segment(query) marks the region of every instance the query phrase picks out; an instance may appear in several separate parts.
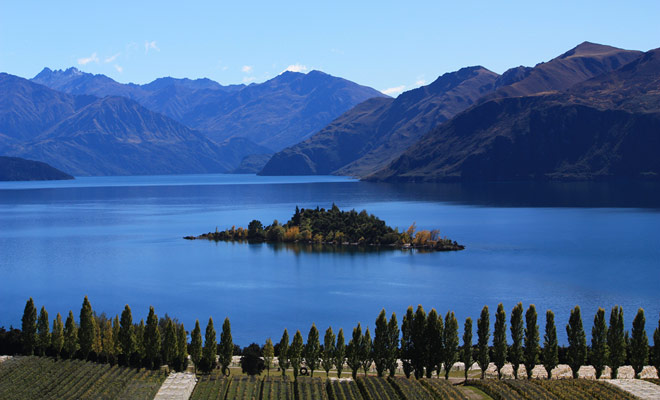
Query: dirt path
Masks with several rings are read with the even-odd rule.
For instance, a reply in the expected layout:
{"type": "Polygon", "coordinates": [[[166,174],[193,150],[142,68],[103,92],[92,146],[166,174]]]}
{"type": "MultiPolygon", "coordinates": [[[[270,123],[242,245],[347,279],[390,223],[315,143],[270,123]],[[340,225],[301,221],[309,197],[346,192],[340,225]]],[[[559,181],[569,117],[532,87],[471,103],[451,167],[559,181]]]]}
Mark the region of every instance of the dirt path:
{"type": "Polygon", "coordinates": [[[189,399],[194,389],[197,382],[195,374],[186,372],[180,373],[171,373],[164,382],[153,400],[185,400],[189,399]]]}

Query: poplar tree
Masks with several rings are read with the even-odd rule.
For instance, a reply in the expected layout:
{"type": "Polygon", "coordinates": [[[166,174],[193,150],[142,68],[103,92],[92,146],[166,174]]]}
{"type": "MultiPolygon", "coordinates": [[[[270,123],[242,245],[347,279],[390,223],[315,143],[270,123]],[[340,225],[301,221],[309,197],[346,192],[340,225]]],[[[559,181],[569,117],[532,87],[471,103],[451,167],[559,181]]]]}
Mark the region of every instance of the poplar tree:
{"type": "Polygon", "coordinates": [[[625,363],[626,357],[626,345],[624,329],[624,322],[623,311],[620,306],[616,306],[611,309],[610,322],[607,337],[607,343],[610,351],[608,363],[612,371],[611,374],[612,379],[616,379],[618,374],[618,368],[625,363]]]}
{"type": "Polygon", "coordinates": [[[329,378],[329,372],[333,365],[333,358],[335,351],[335,342],[336,338],[333,332],[332,327],[328,327],[325,333],[324,339],[323,354],[321,363],[323,368],[326,372],[326,378],[329,378]]]}
{"type": "Polygon", "coordinates": [[[55,358],[58,358],[60,355],[63,347],[64,339],[64,328],[62,318],[60,313],[58,313],[53,323],[51,338],[51,349],[55,358]]]}
{"type": "Polygon", "coordinates": [[[637,313],[633,321],[633,326],[631,335],[630,358],[631,365],[635,373],[635,378],[640,378],[640,375],[644,367],[648,361],[648,340],[645,328],[645,317],[643,308],[639,308],[637,313]]]}
{"type": "Polygon", "coordinates": [[[293,370],[294,380],[296,380],[300,369],[302,360],[303,344],[303,339],[301,334],[298,329],[294,335],[291,345],[288,351],[288,355],[289,361],[293,370]]]}
{"type": "Polygon", "coordinates": [[[37,317],[37,311],[34,305],[33,299],[30,297],[25,306],[22,319],[21,338],[23,346],[23,355],[33,355],[36,345],[36,335],[37,329],[36,325],[37,317]]]}
{"type": "Polygon", "coordinates": [[[510,324],[511,322],[510,331],[511,331],[512,343],[509,353],[509,358],[513,368],[514,378],[518,379],[519,366],[523,363],[523,334],[524,330],[523,325],[523,308],[522,303],[519,302],[512,310],[510,324]]]}
{"type": "Polygon", "coordinates": [[[100,320],[100,319],[95,316],[94,319],[94,325],[93,323],[94,331],[94,339],[92,347],[92,352],[96,355],[97,359],[99,355],[101,355],[102,351],[102,337],[101,332],[102,328],[99,326],[100,320]]]}
{"type": "Polygon", "coordinates": [[[338,378],[341,378],[341,376],[346,357],[346,348],[344,335],[343,328],[340,328],[337,337],[335,349],[333,356],[333,362],[336,368],[338,378]]]}
{"type": "Polygon", "coordinates": [[[552,379],[552,370],[559,364],[558,355],[558,342],[556,330],[556,326],[554,320],[554,314],[551,310],[547,310],[546,315],[546,321],[544,338],[543,357],[543,365],[547,372],[548,379],[552,379]]]}
{"type": "Polygon", "coordinates": [[[288,358],[289,342],[289,334],[286,328],[283,333],[282,337],[279,343],[279,349],[278,364],[282,374],[282,378],[286,376],[286,370],[289,366],[288,358]]]}
{"type": "Polygon", "coordinates": [[[126,304],[125,307],[121,314],[119,333],[118,339],[123,357],[122,364],[127,365],[129,364],[131,355],[135,350],[135,336],[131,308],[126,304]]]}
{"type": "Polygon", "coordinates": [[[573,377],[578,379],[578,373],[581,366],[585,364],[587,353],[586,336],[583,327],[579,305],[571,311],[568,324],[566,328],[569,346],[568,349],[568,363],[572,371],[573,377]]]}
{"type": "Polygon", "coordinates": [[[605,312],[602,308],[598,308],[597,312],[594,318],[594,323],[592,329],[591,346],[590,357],[591,365],[594,366],[596,379],[600,378],[607,362],[609,355],[609,349],[607,345],[607,325],[605,319],[605,312]]]}
{"type": "Polygon", "coordinates": [[[498,379],[502,379],[502,374],[501,370],[506,363],[507,355],[506,320],[506,314],[502,303],[499,303],[497,310],[494,328],[493,343],[493,360],[497,370],[498,379]]]}
{"type": "Polygon", "coordinates": [[[464,326],[463,343],[463,347],[461,353],[461,360],[465,365],[464,372],[465,380],[468,380],[468,375],[469,369],[472,365],[473,361],[472,354],[472,319],[469,317],[467,317],[464,326]]]}
{"type": "Polygon", "coordinates": [[[166,327],[165,327],[163,344],[161,354],[162,352],[162,363],[168,365],[171,369],[174,365],[175,359],[178,353],[177,346],[177,338],[176,329],[173,322],[171,318],[168,317],[166,321],[166,327]]]}
{"type": "Polygon", "coordinates": [[[145,362],[148,368],[158,368],[159,364],[159,360],[161,340],[160,332],[158,326],[158,318],[152,305],[150,308],[147,319],[144,336],[145,356],[145,362]]]}
{"type": "MultiPolygon", "coordinates": [[[[138,354],[140,359],[144,359],[146,352],[145,348],[144,339],[146,328],[144,321],[142,318],[137,326],[134,325],[135,339],[135,350],[138,354]]],[[[114,335],[114,330],[113,333],[114,335]]]]}
{"type": "Polygon", "coordinates": [[[191,334],[191,340],[190,351],[191,359],[195,367],[195,371],[197,371],[197,368],[200,364],[202,357],[202,340],[201,331],[199,323],[199,320],[196,320],[194,329],[191,334]]]}
{"type": "Polygon", "coordinates": [[[178,371],[182,371],[186,369],[187,363],[188,352],[187,351],[187,334],[183,323],[177,326],[177,342],[176,364],[178,371]]]}
{"type": "Polygon", "coordinates": [[[428,350],[426,334],[426,314],[422,306],[419,304],[415,313],[412,326],[412,339],[413,347],[412,362],[415,376],[418,380],[424,376],[424,367],[427,363],[428,350]]]}
{"type": "Polygon", "coordinates": [[[311,377],[313,377],[313,373],[317,368],[319,364],[320,352],[320,345],[319,332],[314,323],[313,323],[308,334],[307,342],[304,348],[304,359],[305,363],[309,369],[311,377]]]}
{"type": "MultiPolygon", "coordinates": [[[[215,331],[212,317],[210,317],[206,328],[204,345],[202,351],[202,355],[201,366],[204,372],[208,373],[215,367],[216,363],[217,348],[216,331],[215,331]]],[[[223,368],[223,373],[225,372],[223,368]]]]}
{"type": "Polygon", "coordinates": [[[388,323],[388,337],[389,335],[388,346],[387,367],[389,370],[389,376],[394,377],[396,370],[398,366],[399,350],[399,338],[400,332],[396,315],[393,311],[390,320],[388,323]]]}
{"type": "Polygon", "coordinates": [[[407,310],[405,315],[404,315],[401,327],[401,342],[400,355],[404,373],[406,378],[410,378],[411,373],[413,370],[413,366],[412,362],[413,354],[412,326],[414,317],[414,313],[411,305],[407,310]]]}
{"type": "Polygon", "coordinates": [[[528,309],[525,315],[526,327],[525,326],[524,349],[524,363],[526,370],[527,378],[530,379],[532,378],[533,369],[538,361],[539,347],[539,329],[537,323],[537,313],[534,304],[531,304],[528,309]]]}
{"type": "Polygon", "coordinates": [[[362,336],[359,349],[359,356],[360,360],[365,376],[367,375],[369,368],[372,363],[373,359],[373,345],[370,333],[368,328],[367,328],[364,335],[362,336]]]}
{"type": "Polygon", "coordinates": [[[37,325],[37,337],[36,344],[37,354],[40,356],[44,356],[49,347],[51,342],[49,320],[48,313],[43,305],[39,314],[37,325]]]}
{"type": "Polygon", "coordinates": [[[426,360],[426,377],[431,378],[433,372],[437,370],[437,375],[440,376],[440,371],[444,360],[443,347],[443,325],[442,320],[434,308],[428,313],[426,328],[427,350],[428,354],[426,360]]]}
{"type": "Polygon", "coordinates": [[[79,347],[78,342],[78,329],[74,319],[74,315],[70,309],[65,325],[64,332],[64,340],[63,345],[64,351],[68,358],[74,358],[79,347]]]}
{"type": "Polygon", "coordinates": [[[115,360],[115,340],[113,336],[112,324],[110,320],[106,320],[103,325],[102,334],[102,356],[109,364],[114,364],[115,360]]]}
{"type": "MultiPolygon", "coordinates": [[[[123,353],[122,352],[121,345],[119,338],[120,337],[119,333],[121,328],[120,327],[119,317],[116,314],[113,320],[112,326],[113,332],[113,336],[115,348],[114,353],[118,355],[123,353]]],[[[143,331],[143,336],[142,341],[144,341],[144,333],[143,331]]]]}
{"type": "Polygon", "coordinates": [[[85,296],[80,313],[80,327],[78,331],[78,340],[80,348],[80,355],[83,360],[87,359],[89,354],[92,350],[94,339],[94,318],[92,308],[87,296],[85,296]]]}
{"type": "Polygon", "coordinates": [[[485,379],[485,374],[490,361],[489,354],[489,348],[488,344],[490,335],[489,328],[490,330],[489,313],[488,306],[483,306],[480,317],[477,322],[477,329],[478,341],[477,358],[476,360],[481,370],[481,379],[485,379]]]}
{"type": "MultiPolygon", "coordinates": [[[[222,330],[220,338],[220,348],[219,361],[222,368],[223,373],[227,374],[229,367],[231,363],[233,354],[234,346],[231,333],[230,320],[226,317],[223,323],[222,330]]],[[[215,331],[214,333],[214,341],[215,339],[215,331]]]]}
{"type": "Polygon", "coordinates": [[[458,322],[453,312],[447,312],[445,319],[445,328],[443,334],[443,358],[445,374],[445,379],[448,379],[450,371],[458,356],[459,337],[458,336],[458,322]]]}
{"type": "Polygon", "coordinates": [[[269,372],[274,356],[274,347],[271,338],[268,338],[265,343],[263,350],[263,352],[264,364],[267,370],[267,374],[269,377],[269,372]]]}
{"type": "Polygon", "coordinates": [[[359,322],[358,325],[353,329],[352,338],[349,342],[346,353],[347,357],[347,363],[351,370],[354,381],[357,377],[357,374],[361,366],[360,353],[360,347],[362,339],[362,335],[361,326],[359,322]]]}
{"type": "Polygon", "coordinates": [[[376,367],[377,376],[382,377],[387,367],[389,356],[389,339],[388,324],[386,316],[385,309],[382,309],[377,318],[375,323],[375,327],[373,345],[374,350],[373,355],[374,363],[376,367]]]}
{"type": "Polygon", "coordinates": [[[660,378],[660,318],[658,322],[658,327],[655,329],[653,337],[654,342],[653,351],[653,365],[656,369],[656,373],[660,378]]]}

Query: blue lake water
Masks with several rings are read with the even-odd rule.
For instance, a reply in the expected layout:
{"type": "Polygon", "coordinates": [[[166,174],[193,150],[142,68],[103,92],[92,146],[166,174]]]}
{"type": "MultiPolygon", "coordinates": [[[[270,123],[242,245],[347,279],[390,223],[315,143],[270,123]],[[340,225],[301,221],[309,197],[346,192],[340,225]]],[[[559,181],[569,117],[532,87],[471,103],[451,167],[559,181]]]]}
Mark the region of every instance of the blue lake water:
{"type": "Polygon", "coordinates": [[[660,185],[648,183],[379,184],[334,177],[261,177],[245,175],[187,175],[171,176],[81,178],[70,182],[0,182],[0,326],[19,325],[26,299],[32,295],[38,307],[45,305],[51,316],[72,309],[77,317],[84,295],[88,295],[95,311],[115,315],[130,303],[135,319],[145,318],[150,304],[160,316],[166,313],[183,321],[189,330],[198,318],[203,328],[211,315],[218,331],[223,318],[230,317],[234,341],[241,345],[279,339],[284,328],[306,334],[313,321],[323,331],[329,326],[350,330],[358,321],[372,329],[380,308],[399,314],[399,322],[408,305],[422,304],[428,312],[434,306],[441,314],[453,309],[461,324],[470,315],[475,321],[484,305],[491,307],[491,322],[497,303],[503,302],[508,314],[517,301],[537,306],[541,330],[548,307],[555,312],[560,340],[565,343],[565,327],[571,307],[580,304],[588,333],[597,307],[623,306],[628,330],[638,307],[645,308],[649,333],[657,326],[660,309],[660,185]],[[330,207],[333,201],[342,209],[365,209],[403,230],[415,221],[419,229],[441,229],[441,233],[467,246],[463,252],[423,253],[386,250],[382,251],[317,252],[280,246],[183,240],[181,236],[246,225],[253,217],[269,225],[273,220],[288,221],[295,207],[330,207]]]}

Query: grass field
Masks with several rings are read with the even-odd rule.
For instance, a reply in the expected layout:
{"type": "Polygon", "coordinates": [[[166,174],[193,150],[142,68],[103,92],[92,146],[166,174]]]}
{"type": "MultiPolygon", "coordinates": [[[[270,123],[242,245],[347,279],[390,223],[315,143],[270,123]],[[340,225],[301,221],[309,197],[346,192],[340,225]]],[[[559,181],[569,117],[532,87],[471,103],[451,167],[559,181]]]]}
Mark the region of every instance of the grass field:
{"type": "Polygon", "coordinates": [[[12,400],[53,399],[153,399],[158,390],[168,375],[158,371],[143,370],[99,364],[77,360],[56,360],[44,357],[18,357],[4,362],[0,364],[0,399],[12,400]]]}
{"type": "Polygon", "coordinates": [[[468,380],[468,385],[476,387],[496,400],[588,400],[592,399],[609,400],[634,400],[635,397],[605,382],[583,379],[547,380],[501,380],[488,379],[484,380],[468,380]]]}

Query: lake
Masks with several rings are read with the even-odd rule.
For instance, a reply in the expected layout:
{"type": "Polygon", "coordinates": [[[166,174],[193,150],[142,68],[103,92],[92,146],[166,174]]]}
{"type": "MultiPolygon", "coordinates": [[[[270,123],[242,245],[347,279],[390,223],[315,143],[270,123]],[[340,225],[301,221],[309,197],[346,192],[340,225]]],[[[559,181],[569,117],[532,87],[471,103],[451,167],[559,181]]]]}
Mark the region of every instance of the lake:
{"type": "Polygon", "coordinates": [[[260,177],[249,175],[182,175],[178,176],[92,177],[60,182],[2,182],[0,186],[0,326],[19,326],[26,299],[32,295],[38,308],[44,305],[53,319],[58,311],[65,317],[71,308],[77,320],[84,295],[88,295],[95,311],[115,315],[129,303],[135,319],[145,318],[151,304],[159,315],[176,316],[190,331],[198,318],[203,330],[210,315],[214,318],[218,338],[223,318],[230,317],[234,342],[244,346],[254,341],[261,344],[269,337],[278,342],[284,328],[306,334],[314,321],[322,334],[328,326],[344,328],[347,338],[358,321],[372,330],[380,309],[397,313],[400,323],[407,306],[422,304],[427,312],[434,306],[441,314],[454,310],[461,326],[468,315],[476,320],[484,304],[491,308],[491,324],[497,304],[502,301],[508,314],[518,301],[536,304],[542,332],[546,308],[555,311],[560,341],[566,345],[565,328],[571,307],[580,304],[588,338],[594,314],[599,306],[609,311],[616,303],[624,308],[627,330],[639,306],[645,308],[649,334],[657,327],[660,310],[660,185],[653,183],[503,183],[481,184],[389,184],[360,182],[340,177],[260,177]],[[248,224],[251,219],[259,219],[266,225],[277,219],[283,223],[291,217],[295,207],[330,207],[333,202],[343,209],[364,209],[403,230],[415,221],[419,229],[434,229],[466,246],[465,251],[424,253],[401,250],[317,252],[283,246],[183,240],[183,236],[248,224]]]}

